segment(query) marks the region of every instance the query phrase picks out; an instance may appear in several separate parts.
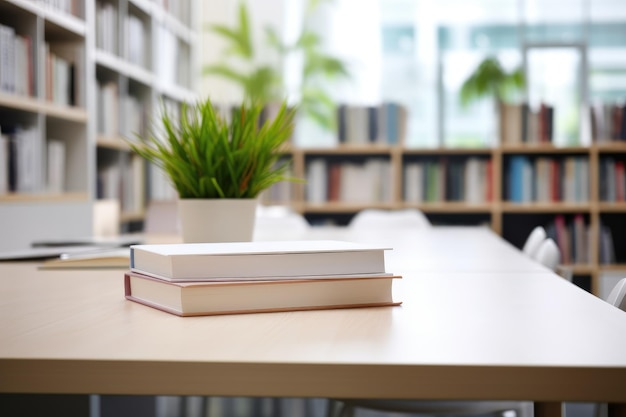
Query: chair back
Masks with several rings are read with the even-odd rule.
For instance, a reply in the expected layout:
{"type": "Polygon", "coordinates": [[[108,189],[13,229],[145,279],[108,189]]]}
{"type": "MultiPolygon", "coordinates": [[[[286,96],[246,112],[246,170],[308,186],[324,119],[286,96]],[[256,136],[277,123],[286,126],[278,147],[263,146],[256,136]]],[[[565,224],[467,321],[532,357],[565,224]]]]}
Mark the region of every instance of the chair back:
{"type": "Polygon", "coordinates": [[[277,233],[284,232],[303,231],[308,229],[310,225],[304,216],[303,216],[287,206],[268,206],[258,205],[255,220],[255,233],[267,233],[272,232],[277,233]]]}
{"type": "Polygon", "coordinates": [[[360,229],[365,230],[369,229],[394,228],[426,228],[431,226],[430,222],[424,214],[424,213],[416,209],[385,210],[379,209],[365,209],[358,212],[349,223],[350,229],[360,229]]]}
{"type": "Polygon", "coordinates": [[[533,259],[542,243],[546,240],[547,236],[545,229],[541,226],[537,226],[532,230],[527,239],[523,247],[522,251],[527,255],[533,259]]]}
{"type": "Polygon", "coordinates": [[[534,259],[540,263],[555,272],[560,261],[561,256],[560,251],[555,241],[551,238],[546,238],[541,244],[538,249],[534,259]]]}
{"type": "Polygon", "coordinates": [[[607,303],[608,302],[616,307],[620,308],[621,310],[626,311],[626,278],[622,278],[616,285],[612,290],[607,299],[607,303]]]}

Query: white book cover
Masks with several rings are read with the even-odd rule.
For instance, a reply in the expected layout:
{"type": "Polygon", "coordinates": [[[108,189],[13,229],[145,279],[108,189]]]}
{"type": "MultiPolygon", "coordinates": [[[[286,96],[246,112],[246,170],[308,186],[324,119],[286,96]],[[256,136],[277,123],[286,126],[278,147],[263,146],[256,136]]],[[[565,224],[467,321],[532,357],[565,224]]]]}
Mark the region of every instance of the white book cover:
{"type": "Polygon", "coordinates": [[[308,163],[307,172],[307,201],[311,203],[325,203],[327,200],[328,191],[327,193],[328,182],[327,177],[328,173],[326,160],[319,158],[313,160],[308,163]]]}
{"type": "Polygon", "coordinates": [[[410,162],[405,167],[405,174],[404,191],[405,201],[411,203],[421,203],[423,199],[423,189],[422,185],[423,181],[423,165],[418,162],[410,162]]]}
{"type": "Polygon", "coordinates": [[[469,157],[465,163],[464,168],[464,185],[465,201],[469,203],[479,203],[483,201],[481,194],[481,184],[484,183],[484,178],[480,178],[480,167],[481,163],[480,159],[473,157],[469,157]]]}
{"type": "Polygon", "coordinates": [[[299,241],[272,241],[143,245],[132,245],[130,266],[132,270],[160,278],[172,280],[204,280],[261,279],[287,279],[295,277],[354,276],[377,276],[386,275],[384,253],[392,248],[377,245],[331,240],[303,240],[299,241]]]}
{"type": "Polygon", "coordinates": [[[65,177],[65,170],[66,150],[65,143],[59,140],[53,139],[48,139],[47,144],[47,187],[49,192],[56,193],[61,193],[64,191],[65,177]]]}

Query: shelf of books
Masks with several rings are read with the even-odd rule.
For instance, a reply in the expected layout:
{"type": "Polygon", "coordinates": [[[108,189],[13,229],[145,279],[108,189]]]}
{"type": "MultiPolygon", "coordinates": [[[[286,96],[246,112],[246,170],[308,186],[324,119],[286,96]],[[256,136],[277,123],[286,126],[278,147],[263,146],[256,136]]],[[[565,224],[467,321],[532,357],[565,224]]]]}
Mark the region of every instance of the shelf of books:
{"type": "MultiPolygon", "coordinates": [[[[347,130],[364,135],[365,139],[341,140],[338,135],[336,146],[322,149],[308,148],[292,150],[294,176],[307,180],[305,184],[297,184],[295,193],[281,195],[275,202],[290,201],[285,195],[292,195],[291,207],[304,214],[313,224],[348,223],[354,214],[364,208],[396,209],[410,207],[421,209],[434,224],[486,224],[516,246],[521,247],[531,230],[538,225],[544,226],[560,247],[564,264],[577,284],[597,294],[605,287],[603,275],[622,271],[626,276],[626,238],[626,220],[626,131],[622,107],[609,106],[611,115],[610,130],[597,135],[597,122],[590,120],[593,130],[592,141],[584,146],[572,141],[565,145],[556,145],[551,132],[538,133],[549,124],[548,112],[533,122],[546,125],[522,128],[521,120],[513,121],[513,126],[503,126],[502,142],[494,148],[462,149],[418,149],[406,147],[402,138],[392,144],[380,140],[380,134],[372,133],[367,111],[353,111],[347,130]]],[[[404,127],[397,127],[395,131],[404,131],[404,127]]]]}
{"type": "Polygon", "coordinates": [[[195,46],[197,42],[196,1],[169,2],[138,0],[76,0],[52,1],[0,0],[0,213],[2,229],[8,231],[7,236],[19,235],[18,239],[0,239],[0,249],[27,246],[31,240],[56,237],[91,236],[93,224],[93,204],[96,199],[113,198],[120,200],[122,226],[142,220],[146,198],[150,198],[145,163],[131,152],[123,138],[146,134],[148,121],[155,115],[164,95],[178,102],[195,98],[195,46]],[[51,224],[35,228],[33,217],[48,220],[51,224]],[[64,221],[63,208],[72,213],[72,222],[64,221]]]}
{"type": "Polygon", "coordinates": [[[7,238],[0,240],[0,248],[27,246],[29,241],[42,235],[89,235],[91,228],[89,157],[89,126],[86,75],[87,26],[83,2],[75,1],[56,2],[11,0],[0,2],[0,216],[0,227],[7,238]],[[67,222],[65,213],[74,213],[73,222],[67,222]]]}
{"type": "Polygon", "coordinates": [[[155,2],[135,0],[96,0],[95,5],[95,43],[94,60],[96,76],[96,92],[97,198],[114,198],[120,200],[122,224],[125,231],[133,223],[142,222],[147,200],[153,199],[167,199],[173,196],[163,176],[131,151],[125,139],[130,139],[148,134],[151,122],[165,106],[170,111],[184,101],[192,101],[196,96],[191,87],[195,84],[194,52],[196,41],[196,27],[192,8],[195,3],[188,0],[179,2],[155,2]]]}

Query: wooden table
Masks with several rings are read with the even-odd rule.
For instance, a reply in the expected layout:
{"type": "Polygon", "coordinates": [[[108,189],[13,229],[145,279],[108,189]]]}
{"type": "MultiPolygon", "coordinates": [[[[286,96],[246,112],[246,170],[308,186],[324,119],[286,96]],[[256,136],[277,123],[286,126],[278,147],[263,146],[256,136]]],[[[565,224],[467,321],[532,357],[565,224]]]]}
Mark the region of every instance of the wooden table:
{"type": "MultiPolygon", "coordinates": [[[[537,413],[557,415],[559,401],[601,401],[626,404],[626,314],[540,266],[486,228],[435,228],[414,233],[394,231],[353,235],[343,230],[315,230],[297,238],[342,238],[389,243],[394,247],[387,259],[387,270],[404,275],[393,291],[404,303],[399,307],[182,318],[124,300],[121,270],[39,271],[35,262],[0,263],[0,393],[73,393],[374,398],[535,400],[537,413]]],[[[621,413],[625,407],[610,408],[621,413]]]]}

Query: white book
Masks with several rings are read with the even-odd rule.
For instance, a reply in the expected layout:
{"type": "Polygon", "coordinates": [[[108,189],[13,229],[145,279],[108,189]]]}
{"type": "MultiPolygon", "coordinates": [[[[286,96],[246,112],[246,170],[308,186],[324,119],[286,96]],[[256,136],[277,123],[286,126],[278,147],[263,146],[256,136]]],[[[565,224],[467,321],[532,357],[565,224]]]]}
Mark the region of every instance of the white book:
{"type": "Polygon", "coordinates": [[[14,44],[15,32],[14,28],[8,26],[0,25],[0,90],[7,92],[13,92],[15,84],[15,49],[14,44]]]}
{"type": "Polygon", "coordinates": [[[27,129],[18,128],[15,137],[16,142],[17,180],[17,192],[36,192],[41,191],[42,179],[42,155],[38,137],[39,133],[37,127],[31,127],[27,129]]]}
{"type": "Polygon", "coordinates": [[[49,192],[56,193],[60,193],[64,191],[65,177],[65,170],[66,150],[65,143],[59,140],[53,139],[49,139],[47,142],[47,187],[49,192]]]}
{"type": "Polygon", "coordinates": [[[327,200],[328,178],[327,180],[328,173],[326,160],[319,158],[313,160],[308,163],[307,172],[307,201],[313,203],[325,203],[327,200]]]}
{"type": "Polygon", "coordinates": [[[376,245],[332,240],[302,240],[300,241],[272,241],[143,245],[131,246],[130,270],[170,281],[281,279],[292,279],[297,277],[322,278],[326,277],[375,276],[385,276],[385,251],[391,248],[376,245]]]}
{"type": "Polygon", "coordinates": [[[262,313],[269,312],[348,308],[397,305],[401,302],[394,302],[392,294],[392,281],[401,276],[369,277],[359,277],[362,279],[342,278],[319,280],[296,279],[296,280],[205,282],[172,283],[128,271],[125,275],[125,297],[129,300],[179,316],[195,316],[221,314],[262,313]]]}
{"type": "Polygon", "coordinates": [[[479,203],[483,202],[483,194],[481,192],[481,186],[484,182],[484,178],[481,178],[481,165],[482,161],[478,158],[474,157],[469,157],[464,166],[464,187],[465,201],[469,203],[479,203]]]}
{"type": "Polygon", "coordinates": [[[421,203],[423,200],[423,165],[418,162],[410,162],[405,167],[405,174],[404,191],[405,201],[411,203],[421,203]]]}

